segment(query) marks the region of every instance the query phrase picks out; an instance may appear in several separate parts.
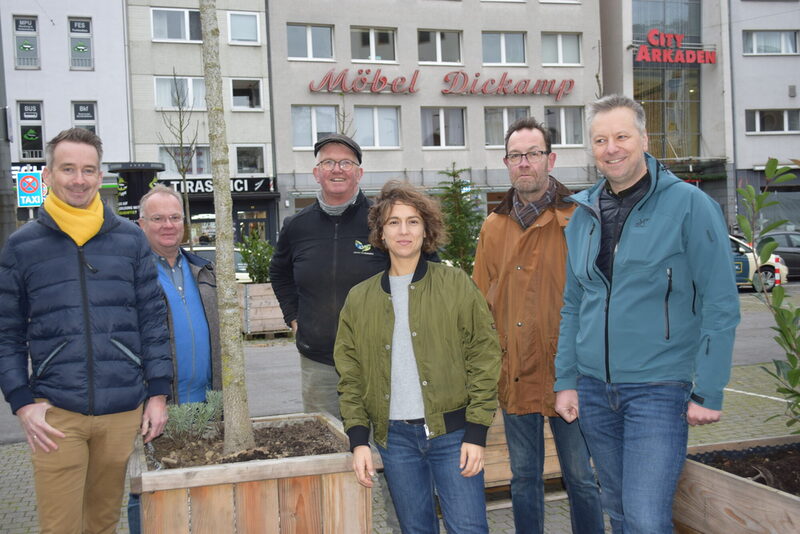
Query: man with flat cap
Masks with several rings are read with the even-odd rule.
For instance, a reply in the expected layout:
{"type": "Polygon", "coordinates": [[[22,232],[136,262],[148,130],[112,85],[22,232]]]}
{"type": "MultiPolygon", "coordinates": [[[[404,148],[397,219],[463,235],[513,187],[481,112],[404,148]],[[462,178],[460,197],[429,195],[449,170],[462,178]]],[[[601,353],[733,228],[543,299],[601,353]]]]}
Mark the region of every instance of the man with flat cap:
{"type": "Polygon", "coordinates": [[[320,186],[315,203],[287,218],[284,222],[270,266],[270,278],[286,322],[294,331],[301,362],[302,392],[304,412],[325,411],[339,418],[337,386],[338,379],[333,360],[333,349],[340,311],[352,286],[387,268],[386,255],[369,245],[367,217],[370,203],[358,186],[363,173],[361,149],[355,141],[343,134],[332,134],[319,140],[313,148],[316,159],[313,175],[320,186]]]}

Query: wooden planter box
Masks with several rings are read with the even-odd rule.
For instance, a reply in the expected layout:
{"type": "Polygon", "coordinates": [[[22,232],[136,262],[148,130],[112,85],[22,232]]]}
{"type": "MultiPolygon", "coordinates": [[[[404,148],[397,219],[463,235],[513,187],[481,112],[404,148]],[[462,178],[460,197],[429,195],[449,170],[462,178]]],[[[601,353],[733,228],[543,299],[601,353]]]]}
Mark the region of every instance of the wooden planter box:
{"type": "Polygon", "coordinates": [[[285,322],[277,299],[270,283],[251,284],[238,284],[239,298],[244,335],[280,332],[289,330],[285,322]]]}
{"type": "MultiPolygon", "coordinates": [[[[800,531],[800,497],[765,486],[692,460],[687,460],[679,482],[673,506],[673,519],[677,533],[725,534],[766,533],[780,534],[800,531]]],[[[689,448],[689,453],[693,454],[718,450],[739,450],[757,446],[771,446],[800,441],[798,435],[709,445],[689,448]]]]}
{"type": "MultiPolygon", "coordinates": [[[[491,487],[509,485],[512,477],[510,466],[509,454],[506,440],[502,410],[498,409],[488,433],[485,454],[485,487],[491,487]]],[[[543,478],[557,478],[561,476],[560,467],[554,442],[549,424],[546,420],[544,425],[545,455],[543,478]]]]}
{"type": "MultiPolygon", "coordinates": [[[[221,534],[309,534],[370,533],[372,529],[371,490],[359,485],[352,470],[352,457],[349,452],[157,471],[148,471],[140,446],[134,458],[138,463],[131,478],[131,491],[141,493],[142,531],[147,534],[221,534]]],[[[326,414],[293,414],[252,419],[255,425],[279,425],[316,418],[325,423],[346,447],[348,442],[340,423],[326,414]]],[[[377,467],[382,466],[377,453],[373,456],[377,467]]]]}

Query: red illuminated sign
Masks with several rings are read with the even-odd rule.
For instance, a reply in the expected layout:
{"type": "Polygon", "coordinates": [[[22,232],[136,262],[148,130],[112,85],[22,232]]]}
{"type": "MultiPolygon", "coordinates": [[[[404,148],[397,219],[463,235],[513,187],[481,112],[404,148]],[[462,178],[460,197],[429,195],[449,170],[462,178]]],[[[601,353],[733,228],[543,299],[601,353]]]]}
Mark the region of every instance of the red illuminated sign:
{"type": "Polygon", "coordinates": [[[639,46],[635,61],[642,62],[683,63],[711,64],[716,63],[716,51],[708,50],[682,49],[685,34],[675,34],[663,33],[654,28],[647,33],[647,40],[650,46],[643,44],[639,46]]]}
{"type": "MultiPolygon", "coordinates": [[[[512,79],[506,71],[497,78],[491,77],[482,78],[482,73],[476,72],[471,76],[465,71],[459,70],[446,73],[442,80],[445,87],[441,90],[441,94],[483,95],[554,95],[557,102],[571,93],[575,85],[574,79],[512,79]]],[[[365,92],[376,93],[389,92],[398,94],[402,93],[411,94],[418,92],[420,70],[416,69],[410,77],[400,76],[391,79],[383,74],[381,69],[376,69],[374,73],[369,69],[358,69],[355,76],[351,76],[349,69],[344,69],[337,73],[335,69],[331,69],[318,81],[311,81],[308,86],[311,92],[332,92],[355,93],[365,92]]]]}

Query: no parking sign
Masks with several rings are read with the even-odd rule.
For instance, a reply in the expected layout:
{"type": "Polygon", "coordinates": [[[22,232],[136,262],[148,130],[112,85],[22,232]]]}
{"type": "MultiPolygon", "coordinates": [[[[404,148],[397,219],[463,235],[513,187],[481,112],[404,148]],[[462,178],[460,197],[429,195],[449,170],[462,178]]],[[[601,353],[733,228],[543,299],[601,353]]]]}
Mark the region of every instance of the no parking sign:
{"type": "Polygon", "coordinates": [[[43,202],[44,196],[40,170],[30,172],[17,172],[17,193],[18,207],[39,207],[43,202]]]}

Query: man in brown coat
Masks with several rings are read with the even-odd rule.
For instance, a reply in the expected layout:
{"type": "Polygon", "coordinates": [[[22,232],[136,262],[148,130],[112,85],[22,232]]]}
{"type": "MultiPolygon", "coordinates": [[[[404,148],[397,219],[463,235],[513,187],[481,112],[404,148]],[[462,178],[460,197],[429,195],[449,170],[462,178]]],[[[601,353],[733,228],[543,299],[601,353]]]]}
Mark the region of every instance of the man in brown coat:
{"type": "Polygon", "coordinates": [[[530,116],[511,124],[505,136],[506,152],[504,159],[512,185],[502,202],[487,218],[481,230],[476,255],[473,278],[487,300],[495,319],[503,354],[502,368],[499,383],[499,399],[503,414],[512,472],[511,489],[514,518],[517,533],[542,533],[544,522],[544,495],[542,475],[544,460],[543,422],[546,415],[549,419],[571,507],[572,532],[577,533],[603,533],[604,527],[599,491],[579,424],[564,422],[554,411],[554,366],[566,269],[566,245],[564,230],[575,206],[564,199],[570,194],[568,189],[549,175],[555,164],[556,154],[552,152],[549,132],[530,116]]]}

